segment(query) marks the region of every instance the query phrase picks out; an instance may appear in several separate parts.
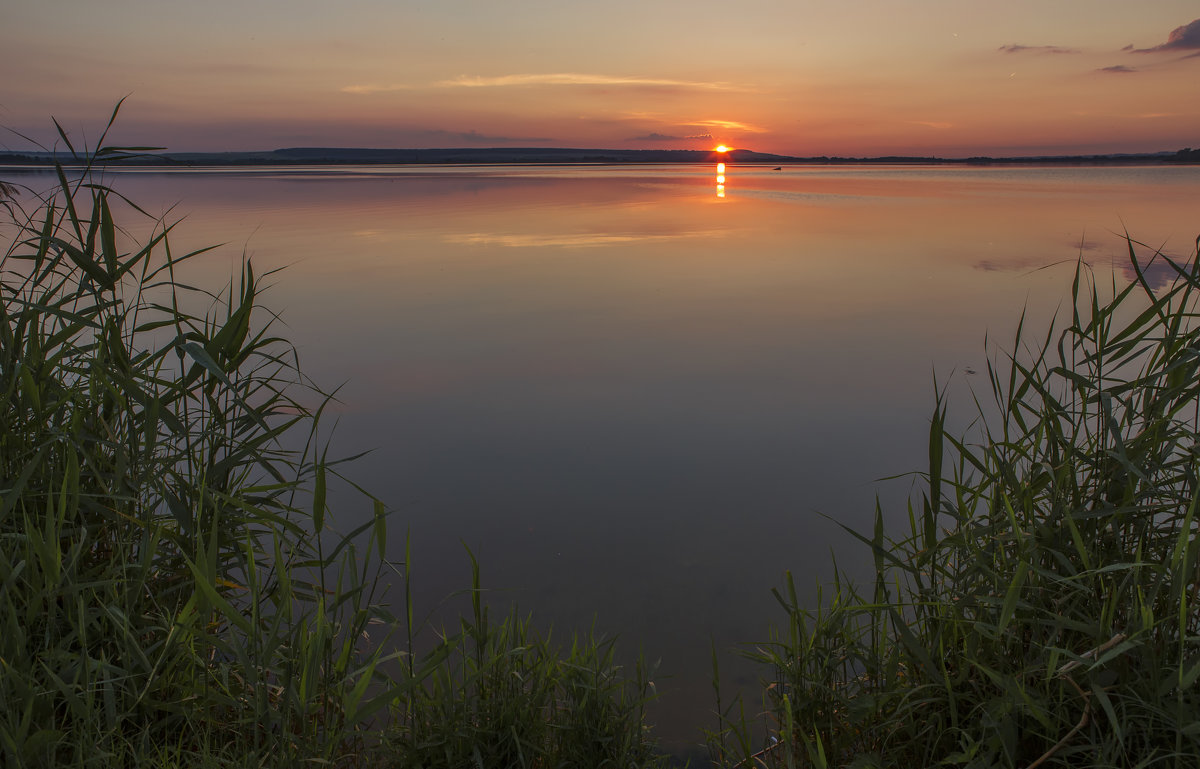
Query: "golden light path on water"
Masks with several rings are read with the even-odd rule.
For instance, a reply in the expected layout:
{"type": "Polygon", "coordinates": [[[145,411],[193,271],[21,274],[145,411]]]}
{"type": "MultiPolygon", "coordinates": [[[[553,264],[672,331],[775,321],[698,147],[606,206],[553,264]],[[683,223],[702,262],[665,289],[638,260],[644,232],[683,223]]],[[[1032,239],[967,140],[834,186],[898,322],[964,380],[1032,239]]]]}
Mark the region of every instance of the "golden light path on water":
{"type": "MultiPolygon", "coordinates": [[[[719,198],[725,198],[725,178],[726,164],[718,161],[716,169],[716,196],[719,198]]],[[[724,145],[720,145],[716,148],[716,152],[724,154],[730,149],[724,145]]]]}

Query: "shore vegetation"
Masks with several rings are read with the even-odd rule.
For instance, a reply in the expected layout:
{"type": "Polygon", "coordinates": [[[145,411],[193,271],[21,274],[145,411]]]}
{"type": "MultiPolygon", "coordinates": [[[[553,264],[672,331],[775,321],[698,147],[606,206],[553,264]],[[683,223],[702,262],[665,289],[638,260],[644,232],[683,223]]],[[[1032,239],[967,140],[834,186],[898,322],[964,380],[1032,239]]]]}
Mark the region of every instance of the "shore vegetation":
{"type": "Polygon", "coordinates": [[[871,532],[855,532],[876,575],[868,584],[855,584],[838,569],[815,606],[804,604],[791,580],[774,592],[787,617],[776,637],[749,653],[771,671],[765,688],[772,744],[752,753],[741,727],[729,763],[765,767],[1190,767],[1200,765],[1200,369],[1200,253],[1179,260],[1126,238],[1133,280],[1100,282],[1082,261],[1074,272],[1069,308],[1049,328],[1030,331],[1022,320],[1009,346],[991,349],[985,387],[975,388],[971,426],[957,435],[947,429],[951,407],[941,387],[930,422],[927,464],[900,537],[887,530],[880,510],[871,532]],[[1153,286],[1145,268],[1155,262],[1172,276],[1165,286],[1153,286]]]}

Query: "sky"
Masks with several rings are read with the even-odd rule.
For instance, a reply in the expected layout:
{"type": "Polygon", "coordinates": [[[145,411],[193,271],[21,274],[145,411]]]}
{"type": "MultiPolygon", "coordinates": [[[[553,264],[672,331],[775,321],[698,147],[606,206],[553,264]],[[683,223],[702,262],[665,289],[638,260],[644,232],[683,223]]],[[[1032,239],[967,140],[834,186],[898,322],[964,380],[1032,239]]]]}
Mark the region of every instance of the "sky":
{"type": "Polygon", "coordinates": [[[94,142],[117,101],[126,98],[108,143],[162,146],[175,151],[265,150],[299,146],[399,148],[548,146],[612,148],[712,149],[716,144],[796,156],[933,155],[951,157],[1175,151],[1200,145],[1200,4],[1192,0],[778,0],[662,2],[657,0],[238,0],[0,0],[0,127],[0,149],[30,149],[22,135],[50,147],[56,139],[52,115],[78,144],[94,142]]]}

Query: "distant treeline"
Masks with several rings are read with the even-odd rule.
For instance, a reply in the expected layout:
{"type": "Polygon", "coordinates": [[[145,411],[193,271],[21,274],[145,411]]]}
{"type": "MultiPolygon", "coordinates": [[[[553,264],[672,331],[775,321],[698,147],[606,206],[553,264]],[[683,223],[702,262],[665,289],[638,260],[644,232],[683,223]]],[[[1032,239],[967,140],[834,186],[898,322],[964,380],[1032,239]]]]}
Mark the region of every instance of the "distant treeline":
{"type": "MultiPolygon", "coordinates": [[[[134,154],[107,159],[106,164],[128,166],[182,166],[346,165],[479,164],[616,164],[709,163],[721,161],[749,164],[960,164],[973,165],[996,164],[1127,164],[1200,163],[1200,150],[1187,148],[1171,153],[1048,156],[943,158],[928,156],[839,157],[835,156],[795,157],[737,149],[722,153],[709,150],[632,150],[553,148],[370,149],[360,148],[287,148],[274,151],[134,154]]],[[[78,161],[69,153],[35,152],[26,153],[4,152],[0,154],[0,165],[44,166],[58,162],[69,166],[78,161]]]]}

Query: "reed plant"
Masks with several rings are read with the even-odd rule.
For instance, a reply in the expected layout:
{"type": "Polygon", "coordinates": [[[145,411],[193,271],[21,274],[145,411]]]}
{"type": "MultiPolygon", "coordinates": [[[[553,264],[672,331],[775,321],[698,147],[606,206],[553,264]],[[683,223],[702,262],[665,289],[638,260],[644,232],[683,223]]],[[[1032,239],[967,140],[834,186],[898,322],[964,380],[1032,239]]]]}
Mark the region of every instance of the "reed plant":
{"type": "Polygon", "coordinates": [[[150,234],[141,243],[117,225],[117,214],[145,215],[102,183],[97,164],[141,150],[105,146],[79,154],[59,129],[79,168],[56,167],[58,186],[44,194],[8,189],[15,234],[0,263],[0,761],[7,766],[111,766],[178,763],[294,765],[301,759],[350,764],[363,740],[363,719],[387,705],[374,681],[386,647],[377,619],[375,562],[360,553],[383,542],[383,505],[368,497],[366,524],[342,536],[334,533],[324,490],[336,470],[321,447],[318,430],[327,396],[302,377],[293,347],[272,333],[274,319],[259,303],[262,281],[248,262],[223,294],[189,287],[175,277],[180,266],[205,252],[173,252],[168,223],[148,219],[150,234]]]}
{"type": "Polygon", "coordinates": [[[990,353],[986,388],[974,393],[973,423],[957,435],[948,430],[946,388],[938,388],[930,424],[928,469],[919,476],[920,496],[909,503],[907,531],[897,537],[887,531],[878,505],[873,532],[853,532],[874,564],[874,581],[857,586],[840,570],[813,607],[800,600],[792,580],[774,592],[787,616],[776,636],[749,654],[774,672],[765,691],[773,743],[755,754],[746,749],[735,759],[747,767],[933,767],[1190,767],[1200,765],[1200,538],[1196,529],[1200,496],[1200,269],[1195,258],[1178,262],[1128,239],[1127,250],[1135,277],[1127,283],[1098,281],[1082,262],[1075,269],[1068,316],[1031,335],[1023,318],[1008,349],[990,353]],[[1144,276],[1148,259],[1163,261],[1175,278],[1156,290],[1144,276]]]}
{"type": "Polygon", "coordinates": [[[55,165],[57,184],[47,193],[0,183],[0,195],[13,235],[0,263],[0,765],[16,767],[233,766],[559,767],[649,766],[659,762],[643,716],[652,688],[641,667],[631,681],[616,660],[613,643],[588,634],[561,650],[514,612],[491,623],[474,562],[470,613],[451,634],[414,621],[411,558],[398,565],[387,562],[385,506],[342,474],[342,460],[330,460],[321,418],[332,397],[303,376],[292,343],[272,333],[278,318],[260,302],[264,283],[248,259],[222,292],[188,285],[180,271],[210,249],[180,252],[171,248],[172,223],[154,218],[104,183],[103,163],[148,150],[106,146],[77,152],[62,128],[58,132],[75,162],[55,165]],[[363,509],[337,526],[328,500],[333,483],[361,492],[363,509]],[[142,236],[117,224],[123,216],[136,217],[142,236]],[[403,583],[403,597],[384,594],[392,577],[403,583]]]}
{"type": "Polygon", "coordinates": [[[568,647],[559,647],[513,606],[499,621],[490,618],[477,562],[471,557],[470,611],[462,615],[453,631],[439,630],[437,648],[419,658],[424,670],[409,670],[409,678],[421,683],[396,696],[386,738],[386,751],[390,765],[400,767],[538,767],[665,767],[668,758],[658,752],[645,721],[646,704],[655,696],[650,671],[642,658],[636,660],[632,677],[627,675],[616,654],[615,641],[590,633],[574,637],[568,647]]]}

